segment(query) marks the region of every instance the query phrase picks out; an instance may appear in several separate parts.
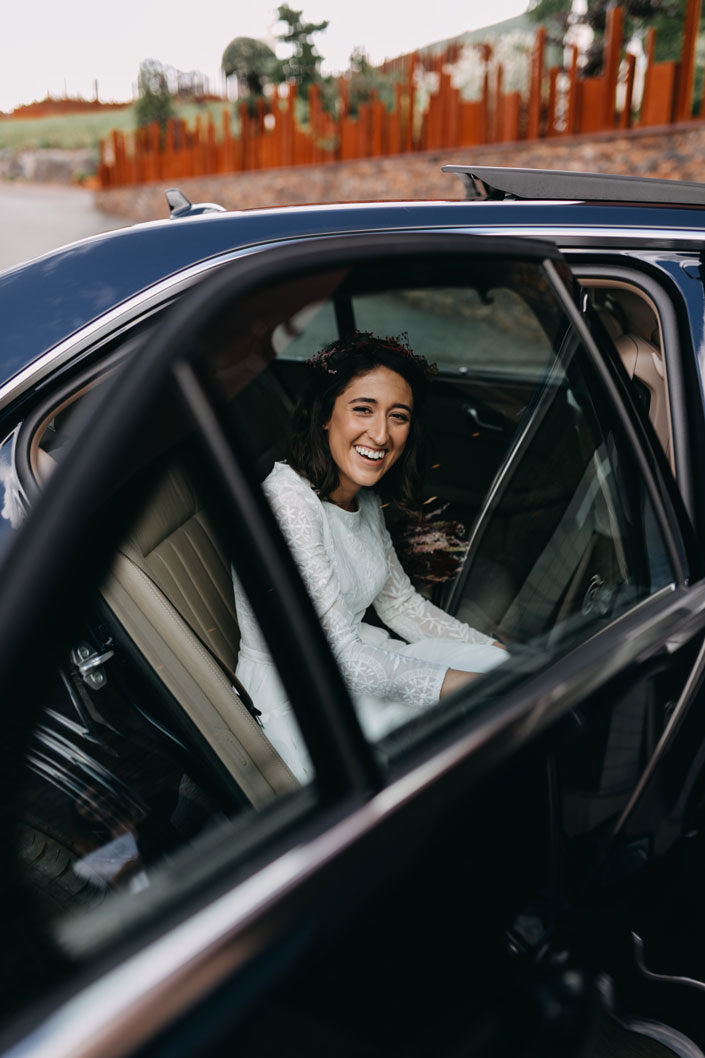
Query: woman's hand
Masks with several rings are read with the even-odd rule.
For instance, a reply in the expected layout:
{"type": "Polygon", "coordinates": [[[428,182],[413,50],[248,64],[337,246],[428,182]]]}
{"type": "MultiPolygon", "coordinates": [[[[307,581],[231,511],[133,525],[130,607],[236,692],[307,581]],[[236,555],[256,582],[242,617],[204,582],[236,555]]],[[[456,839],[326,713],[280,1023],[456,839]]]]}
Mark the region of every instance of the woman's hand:
{"type": "Polygon", "coordinates": [[[455,669],[449,668],[446,673],[441,689],[440,694],[441,699],[446,696],[453,693],[463,687],[476,680],[479,674],[455,669]]]}

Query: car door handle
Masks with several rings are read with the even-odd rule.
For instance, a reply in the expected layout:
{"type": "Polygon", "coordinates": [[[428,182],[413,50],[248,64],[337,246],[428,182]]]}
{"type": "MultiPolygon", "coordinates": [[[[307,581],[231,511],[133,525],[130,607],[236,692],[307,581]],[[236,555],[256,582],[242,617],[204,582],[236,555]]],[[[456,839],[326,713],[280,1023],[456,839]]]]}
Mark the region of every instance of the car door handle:
{"type": "Polygon", "coordinates": [[[463,405],[464,412],[471,418],[472,418],[476,425],[482,429],[503,433],[503,428],[502,426],[490,423],[483,420],[476,407],[471,404],[467,403],[463,405]]]}

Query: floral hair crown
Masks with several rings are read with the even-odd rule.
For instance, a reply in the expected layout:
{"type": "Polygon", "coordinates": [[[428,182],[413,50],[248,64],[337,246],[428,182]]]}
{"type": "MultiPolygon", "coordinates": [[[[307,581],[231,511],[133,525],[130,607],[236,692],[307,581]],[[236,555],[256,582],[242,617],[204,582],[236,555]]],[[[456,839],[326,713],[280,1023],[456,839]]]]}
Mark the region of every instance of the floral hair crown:
{"type": "Polygon", "coordinates": [[[312,367],[332,375],[337,373],[337,365],[361,352],[379,350],[391,353],[413,363],[429,382],[439,372],[436,363],[431,364],[421,355],[414,353],[410,345],[407,331],[395,336],[377,337],[371,332],[362,332],[357,330],[351,335],[337,340],[325,346],[307,362],[312,367]]]}

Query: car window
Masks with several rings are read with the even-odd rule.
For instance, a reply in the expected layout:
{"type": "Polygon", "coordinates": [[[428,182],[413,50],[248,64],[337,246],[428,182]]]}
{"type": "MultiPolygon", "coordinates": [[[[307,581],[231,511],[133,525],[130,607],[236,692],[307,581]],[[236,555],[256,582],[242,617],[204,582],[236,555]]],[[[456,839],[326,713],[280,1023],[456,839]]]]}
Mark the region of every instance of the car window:
{"type": "MultiPolygon", "coordinates": [[[[488,293],[482,290],[453,287],[398,290],[360,294],[351,298],[347,306],[351,321],[360,330],[388,334],[407,332],[413,336],[416,346],[422,345],[433,349],[440,371],[466,370],[513,373],[540,370],[545,361],[546,336],[521,294],[503,285],[488,293]]],[[[336,303],[331,301],[311,306],[298,313],[295,320],[281,327],[275,334],[277,350],[289,358],[308,359],[337,332],[336,303]]]]}
{"type": "MultiPolygon", "coordinates": [[[[366,334],[398,341],[439,368],[430,385],[425,407],[427,467],[421,509],[414,517],[400,510],[381,479],[377,491],[361,489],[359,508],[344,512],[284,463],[260,463],[259,475],[293,552],[354,699],[365,735],[391,757],[415,730],[422,740],[457,712],[445,705],[444,678],[449,669],[469,670],[479,678],[463,692],[463,715],[496,699],[496,687],[506,688],[609,625],[675,579],[661,528],[624,427],[589,356],[540,266],[505,262],[458,270],[408,266],[404,276],[360,271],[336,279],[328,297],[312,299],[281,320],[262,311],[252,328],[271,332],[274,357],[252,389],[253,406],[257,405],[256,389],[270,376],[295,403],[327,357],[341,334],[366,334]],[[362,518],[367,535],[354,523],[362,518]]],[[[255,453],[267,450],[257,436],[276,420],[276,400],[258,414],[237,419],[255,453]]],[[[258,684],[267,726],[267,682],[258,684]]],[[[293,287],[276,295],[282,306],[296,296],[293,287]]]]}
{"type": "MultiPolygon", "coordinates": [[[[233,568],[240,559],[217,532],[212,503],[204,500],[192,454],[196,438],[191,436],[136,470],[111,501],[116,511],[139,496],[138,509],[76,636],[44,693],[42,713],[34,730],[20,787],[16,847],[19,878],[25,896],[20,941],[40,921],[52,937],[52,958],[45,958],[41,975],[30,987],[22,975],[28,969],[21,943],[6,945],[6,965],[17,967],[17,990],[7,996],[11,1007],[26,986],[35,991],[43,981],[66,971],[65,961],[76,966],[135,931],[203,883],[235,865],[246,874],[263,841],[280,831],[272,817],[286,804],[288,824],[312,807],[315,770],[308,759],[304,775],[293,773],[262,729],[259,711],[236,674],[240,633],[233,592],[233,568]]],[[[47,482],[63,458],[70,458],[71,423],[88,411],[79,404],[100,399],[97,390],[51,417],[36,445],[36,470],[47,482]]],[[[306,743],[291,719],[299,757],[306,753],[306,743]]],[[[248,605],[241,588],[241,606],[248,605]]]]}

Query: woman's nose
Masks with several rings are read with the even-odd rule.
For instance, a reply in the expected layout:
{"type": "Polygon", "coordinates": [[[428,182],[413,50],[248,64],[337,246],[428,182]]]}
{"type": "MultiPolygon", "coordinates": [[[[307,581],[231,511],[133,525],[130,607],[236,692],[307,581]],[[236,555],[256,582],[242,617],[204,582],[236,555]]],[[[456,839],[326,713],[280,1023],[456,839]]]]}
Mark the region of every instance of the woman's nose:
{"type": "Polygon", "coordinates": [[[373,442],[381,447],[388,439],[388,433],[386,417],[381,416],[368,423],[368,434],[373,442]]]}

